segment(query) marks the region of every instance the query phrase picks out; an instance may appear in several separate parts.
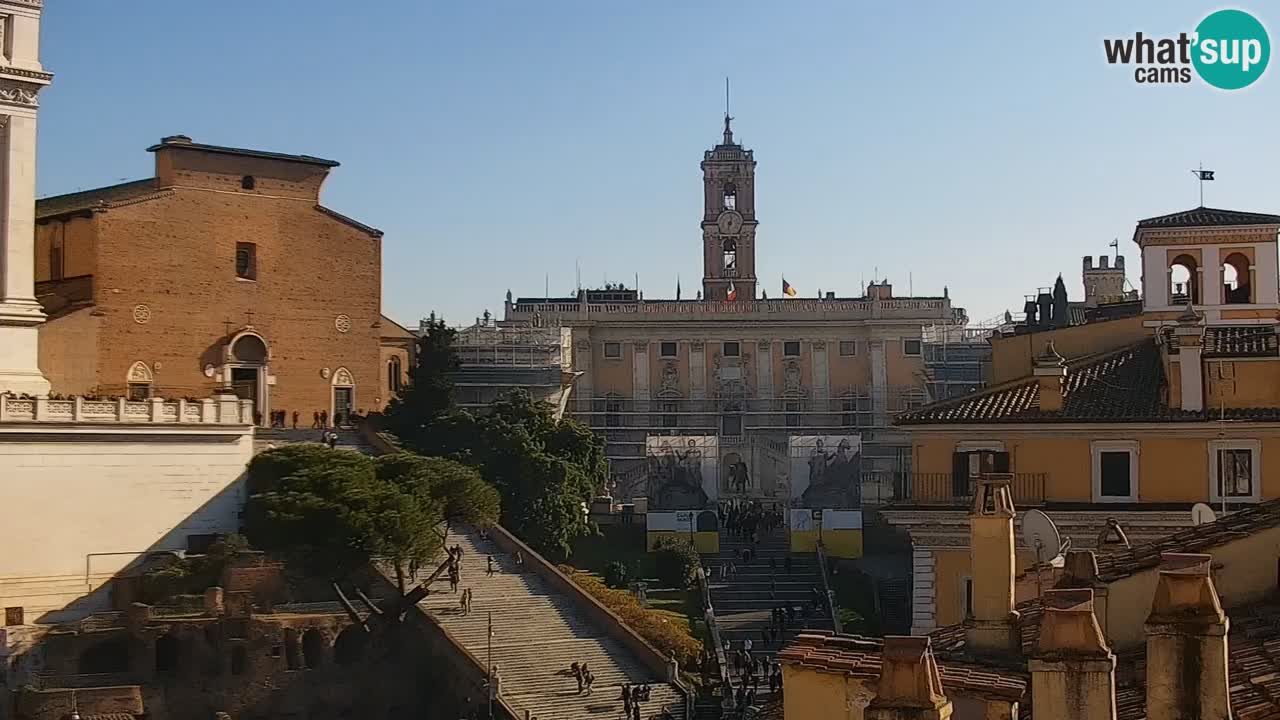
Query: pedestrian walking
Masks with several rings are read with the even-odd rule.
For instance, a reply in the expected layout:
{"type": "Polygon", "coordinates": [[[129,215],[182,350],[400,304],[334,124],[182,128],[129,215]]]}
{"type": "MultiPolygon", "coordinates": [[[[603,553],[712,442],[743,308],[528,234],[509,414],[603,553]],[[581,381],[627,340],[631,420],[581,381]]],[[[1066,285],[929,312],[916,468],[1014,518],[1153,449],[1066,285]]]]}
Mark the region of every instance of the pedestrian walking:
{"type": "Polygon", "coordinates": [[[772,574],[770,577],[770,595],[771,599],[776,599],[776,587],[775,578],[772,574]]]}
{"type": "Polygon", "coordinates": [[[524,560],[523,555],[521,550],[517,550],[516,556],[516,560],[517,570],[522,571],[524,564],[524,560]]]}
{"type": "Polygon", "coordinates": [[[575,678],[577,683],[577,693],[582,694],[584,687],[584,679],[583,668],[575,661],[571,666],[571,671],[575,678]]]}
{"type": "Polygon", "coordinates": [[[792,564],[792,560],[789,554],[784,560],[784,565],[786,574],[791,574],[792,564]]]}
{"type": "Polygon", "coordinates": [[[327,428],[328,426],[328,412],[325,410],[320,410],[320,423],[322,427],[327,428]]]}
{"type": "Polygon", "coordinates": [[[459,609],[462,614],[467,614],[467,591],[468,590],[464,589],[459,599],[459,609]]]}
{"type": "Polygon", "coordinates": [[[299,412],[295,410],[292,414],[292,429],[298,429],[299,416],[299,412]]]}
{"type": "Polygon", "coordinates": [[[313,422],[312,429],[318,429],[321,427],[320,422],[320,414],[318,410],[313,413],[313,422]]]}
{"type": "Polygon", "coordinates": [[[487,556],[487,569],[486,574],[491,577],[494,573],[494,564],[492,555],[487,556]]]}
{"type": "Polygon", "coordinates": [[[624,716],[630,716],[632,709],[632,695],[630,687],[628,685],[624,684],[622,688],[622,697],[624,708],[624,716]]]}

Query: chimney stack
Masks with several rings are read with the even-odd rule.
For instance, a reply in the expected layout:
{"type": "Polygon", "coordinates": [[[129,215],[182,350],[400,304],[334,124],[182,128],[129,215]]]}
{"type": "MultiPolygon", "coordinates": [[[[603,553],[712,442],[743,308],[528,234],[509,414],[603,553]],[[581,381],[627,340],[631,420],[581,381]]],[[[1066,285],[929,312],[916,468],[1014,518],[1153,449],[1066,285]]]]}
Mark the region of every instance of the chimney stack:
{"type": "Polygon", "coordinates": [[[1232,717],[1227,659],[1229,621],[1224,612],[1210,574],[1211,555],[1166,553],[1162,557],[1151,612],[1146,621],[1147,647],[1147,717],[1165,720],[1228,720],[1232,717]]]}
{"type": "Polygon", "coordinates": [[[1183,411],[1202,411],[1204,407],[1204,391],[1201,359],[1204,339],[1204,327],[1199,316],[1188,302],[1186,309],[1178,318],[1173,333],[1178,353],[1180,388],[1180,406],[1183,411]]]}
{"type": "MultiPolygon", "coordinates": [[[[1107,646],[1094,614],[1092,590],[1086,589],[1047,590],[1042,599],[1044,607],[1040,623],[1040,633],[1035,655],[1028,661],[1032,677],[1033,717],[1066,720],[1115,720],[1117,714],[1115,698],[1114,657],[1107,646]]],[[[1147,713],[1150,718],[1164,717],[1147,713]]]]}
{"type": "Polygon", "coordinates": [[[1014,511],[1010,489],[1012,474],[986,474],[978,478],[973,505],[969,514],[972,584],[972,616],[965,619],[967,647],[973,652],[986,655],[1015,657],[1021,654],[1021,638],[1017,613],[1014,609],[1016,564],[1014,536],[1014,511]]]}
{"type": "Polygon", "coordinates": [[[1058,412],[1062,410],[1064,402],[1063,392],[1066,375],[1065,359],[1057,353],[1052,340],[1046,344],[1044,352],[1034,360],[1033,376],[1039,381],[1039,408],[1045,412],[1058,412]]]}
{"type": "Polygon", "coordinates": [[[876,695],[864,712],[865,720],[946,720],[952,716],[952,705],[943,692],[939,672],[928,637],[886,636],[881,654],[882,664],[876,695]]]}
{"type": "Polygon", "coordinates": [[[1108,629],[1106,625],[1108,590],[1106,583],[1098,581],[1099,570],[1095,553],[1091,550],[1074,549],[1066,552],[1063,576],[1057,587],[1067,589],[1092,589],[1095,615],[1105,637],[1108,629]]]}

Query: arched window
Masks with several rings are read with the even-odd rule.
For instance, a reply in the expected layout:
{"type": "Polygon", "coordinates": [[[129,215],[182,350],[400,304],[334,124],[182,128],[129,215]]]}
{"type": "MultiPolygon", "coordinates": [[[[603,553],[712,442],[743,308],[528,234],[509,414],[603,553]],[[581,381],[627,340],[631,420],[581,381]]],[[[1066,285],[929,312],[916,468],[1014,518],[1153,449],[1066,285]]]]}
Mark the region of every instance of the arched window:
{"type": "Polygon", "coordinates": [[[145,400],[153,396],[153,373],[147,364],[141,361],[137,361],[131,366],[127,377],[128,399],[134,401],[145,400]]]}
{"type": "Polygon", "coordinates": [[[736,261],[737,245],[735,240],[731,239],[727,239],[722,242],[723,262],[723,268],[727,271],[736,271],[736,261]]]}
{"type": "Polygon", "coordinates": [[[392,356],[388,362],[388,387],[391,393],[400,393],[402,386],[402,366],[399,356],[392,356]]]}
{"type": "Polygon", "coordinates": [[[731,181],[724,184],[723,189],[723,208],[726,210],[736,210],[736,185],[731,181]]]}
{"type": "Polygon", "coordinates": [[[1202,304],[1201,296],[1199,291],[1198,264],[1192,256],[1184,254],[1174,258],[1169,267],[1170,295],[1170,305],[1184,305],[1189,302],[1194,305],[1202,304]]]}
{"type": "Polygon", "coordinates": [[[242,176],[241,185],[242,189],[249,190],[255,189],[256,183],[254,176],[248,175],[242,176]]]}
{"type": "Polygon", "coordinates": [[[1225,304],[1248,304],[1253,302],[1252,295],[1250,265],[1249,259],[1241,253],[1232,253],[1225,258],[1222,267],[1223,299],[1225,304]]]}

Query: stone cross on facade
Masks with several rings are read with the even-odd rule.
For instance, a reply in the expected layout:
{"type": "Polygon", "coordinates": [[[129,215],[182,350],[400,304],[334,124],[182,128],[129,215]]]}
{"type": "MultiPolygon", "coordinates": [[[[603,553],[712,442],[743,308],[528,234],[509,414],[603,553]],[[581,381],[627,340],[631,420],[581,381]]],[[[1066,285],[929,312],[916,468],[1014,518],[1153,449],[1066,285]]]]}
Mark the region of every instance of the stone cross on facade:
{"type": "Polygon", "coordinates": [[[39,31],[42,3],[38,0],[0,0],[0,31],[7,40],[0,50],[0,215],[0,391],[41,396],[48,395],[50,385],[38,367],[38,328],[46,318],[35,296],[34,267],[36,140],[38,92],[51,82],[52,75],[44,71],[39,61],[39,31]]]}

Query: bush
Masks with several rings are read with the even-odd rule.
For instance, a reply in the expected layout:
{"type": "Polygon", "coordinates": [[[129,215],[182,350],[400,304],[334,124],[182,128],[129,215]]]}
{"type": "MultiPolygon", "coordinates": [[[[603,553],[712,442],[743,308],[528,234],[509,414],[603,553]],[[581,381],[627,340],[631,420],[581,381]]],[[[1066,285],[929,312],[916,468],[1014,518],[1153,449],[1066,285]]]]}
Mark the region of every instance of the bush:
{"type": "Polygon", "coordinates": [[[606,568],[604,575],[604,582],[610,588],[620,589],[626,588],[630,579],[630,574],[625,563],[618,561],[612,561],[606,568]]]}
{"type": "Polygon", "coordinates": [[[689,540],[681,537],[663,537],[655,545],[655,569],[657,578],[663,585],[685,590],[694,584],[700,562],[699,556],[689,540]]]}
{"type": "Polygon", "coordinates": [[[674,657],[681,667],[691,671],[696,670],[697,657],[703,645],[689,633],[683,621],[668,613],[644,608],[630,592],[624,590],[610,589],[596,576],[579,571],[567,565],[560,565],[559,570],[569,576],[574,583],[620,618],[622,622],[652,645],[665,657],[674,657]]]}

